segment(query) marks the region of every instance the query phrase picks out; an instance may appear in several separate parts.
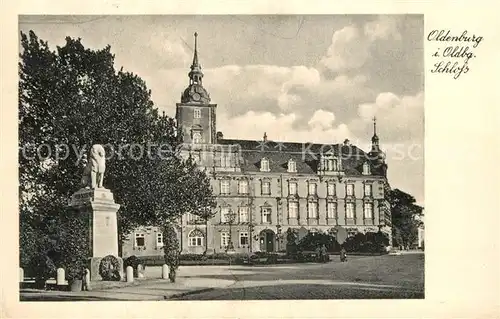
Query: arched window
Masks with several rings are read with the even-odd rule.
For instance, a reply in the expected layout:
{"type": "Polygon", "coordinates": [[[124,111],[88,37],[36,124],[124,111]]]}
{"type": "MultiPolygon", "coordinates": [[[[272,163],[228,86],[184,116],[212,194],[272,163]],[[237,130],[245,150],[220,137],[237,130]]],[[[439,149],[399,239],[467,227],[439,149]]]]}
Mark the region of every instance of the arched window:
{"type": "Polygon", "coordinates": [[[296,166],[296,162],[292,159],[291,158],[288,162],[288,172],[295,172],[297,171],[296,166]]]}
{"type": "Polygon", "coordinates": [[[202,138],[200,133],[196,132],[193,135],[193,143],[196,144],[200,144],[202,142],[202,138]]]}
{"type": "Polygon", "coordinates": [[[204,241],[204,237],[205,237],[202,231],[198,229],[195,229],[189,233],[189,246],[203,246],[204,241]]]}
{"type": "Polygon", "coordinates": [[[363,165],[363,174],[365,175],[369,175],[371,174],[370,167],[369,163],[367,162],[366,161],[363,165]]]}
{"type": "Polygon", "coordinates": [[[262,158],[261,160],[261,164],[260,171],[267,172],[271,171],[270,170],[269,167],[269,160],[266,158],[262,158]]]}

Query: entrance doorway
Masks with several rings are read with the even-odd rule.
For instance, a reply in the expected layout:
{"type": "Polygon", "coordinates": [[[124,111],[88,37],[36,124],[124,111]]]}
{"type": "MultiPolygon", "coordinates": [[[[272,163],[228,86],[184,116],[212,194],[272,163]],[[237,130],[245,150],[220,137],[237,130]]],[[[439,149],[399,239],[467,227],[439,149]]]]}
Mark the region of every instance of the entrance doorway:
{"type": "Polygon", "coordinates": [[[269,229],[267,229],[260,232],[260,249],[261,251],[270,252],[274,252],[275,250],[275,245],[276,237],[275,232],[269,229]]]}

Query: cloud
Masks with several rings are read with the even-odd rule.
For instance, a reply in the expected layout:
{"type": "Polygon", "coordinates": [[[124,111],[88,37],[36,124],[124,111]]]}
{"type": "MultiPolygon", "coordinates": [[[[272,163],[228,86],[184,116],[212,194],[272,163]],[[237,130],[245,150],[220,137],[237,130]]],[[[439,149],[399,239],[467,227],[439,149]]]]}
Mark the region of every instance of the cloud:
{"type": "Polygon", "coordinates": [[[262,112],[248,111],[247,113],[234,117],[229,117],[225,113],[218,115],[218,129],[221,130],[226,138],[249,139],[261,139],[265,131],[270,140],[278,141],[299,142],[334,143],[342,141],[346,138],[354,138],[347,125],[341,123],[334,126],[334,113],[318,110],[309,120],[310,126],[301,130],[294,129],[294,123],[299,117],[293,113],[287,113],[275,114],[268,112],[262,112]],[[321,116],[327,117],[320,120],[321,116]]]}
{"type": "Polygon", "coordinates": [[[347,26],[333,33],[332,38],[332,42],[327,51],[326,55],[321,59],[321,63],[329,69],[336,72],[357,69],[361,68],[371,57],[371,50],[375,42],[379,40],[384,40],[391,39],[400,40],[401,36],[398,30],[399,24],[398,18],[391,16],[379,16],[375,20],[365,23],[363,27],[359,27],[355,25],[347,26]]]}
{"type": "Polygon", "coordinates": [[[373,103],[363,103],[358,106],[358,112],[359,118],[350,123],[350,127],[357,132],[366,129],[367,123],[371,122],[373,117],[377,117],[377,126],[378,130],[383,136],[383,140],[388,141],[419,141],[423,142],[424,132],[424,96],[423,92],[418,92],[417,94],[409,96],[398,96],[390,92],[383,92],[378,95],[373,103]]]}

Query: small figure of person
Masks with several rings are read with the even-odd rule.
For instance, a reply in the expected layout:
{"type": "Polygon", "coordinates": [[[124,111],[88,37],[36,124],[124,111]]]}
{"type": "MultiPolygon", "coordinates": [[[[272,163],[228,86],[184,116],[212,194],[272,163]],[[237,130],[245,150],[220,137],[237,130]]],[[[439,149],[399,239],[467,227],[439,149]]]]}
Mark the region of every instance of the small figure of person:
{"type": "Polygon", "coordinates": [[[323,244],[321,248],[320,257],[321,255],[321,261],[323,262],[327,262],[328,260],[327,250],[325,245],[323,244]]]}
{"type": "Polygon", "coordinates": [[[340,258],[341,262],[346,262],[347,260],[347,256],[346,251],[344,247],[343,246],[340,252],[340,258]]]}
{"type": "Polygon", "coordinates": [[[317,261],[321,261],[322,259],[322,252],[319,246],[317,246],[315,251],[316,253],[316,255],[317,261]]]}
{"type": "Polygon", "coordinates": [[[84,269],[83,271],[82,286],[82,290],[85,291],[89,291],[90,283],[90,273],[88,269],[84,269]]]}

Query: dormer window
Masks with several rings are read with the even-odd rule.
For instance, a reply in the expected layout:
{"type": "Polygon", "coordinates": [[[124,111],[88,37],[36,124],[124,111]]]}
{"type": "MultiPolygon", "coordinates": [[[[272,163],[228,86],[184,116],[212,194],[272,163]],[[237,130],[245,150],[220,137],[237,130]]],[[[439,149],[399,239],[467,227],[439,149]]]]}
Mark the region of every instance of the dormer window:
{"type": "Polygon", "coordinates": [[[197,119],[201,118],[201,109],[197,108],[195,109],[194,110],[194,118],[197,119]]]}
{"type": "Polygon", "coordinates": [[[193,135],[193,143],[196,144],[201,144],[202,140],[202,137],[200,133],[196,132],[193,135]]]}
{"type": "Polygon", "coordinates": [[[261,161],[260,171],[264,172],[268,172],[270,171],[269,166],[269,160],[266,158],[262,158],[261,161]]]}
{"type": "Polygon", "coordinates": [[[337,172],[341,170],[340,160],[331,153],[330,154],[326,153],[322,159],[321,166],[322,164],[322,169],[325,171],[337,172]]]}
{"type": "Polygon", "coordinates": [[[297,171],[296,166],[296,162],[292,159],[291,158],[288,162],[288,172],[293,173],[295,173],[297,171]]]}
{"type": "Polygon", "coordinates": [[[363,175],[370,175],[371,173],[371,171],[370,166],[368,162],[365,162],[363,165],[363,175]]]}

